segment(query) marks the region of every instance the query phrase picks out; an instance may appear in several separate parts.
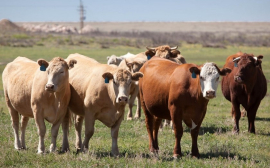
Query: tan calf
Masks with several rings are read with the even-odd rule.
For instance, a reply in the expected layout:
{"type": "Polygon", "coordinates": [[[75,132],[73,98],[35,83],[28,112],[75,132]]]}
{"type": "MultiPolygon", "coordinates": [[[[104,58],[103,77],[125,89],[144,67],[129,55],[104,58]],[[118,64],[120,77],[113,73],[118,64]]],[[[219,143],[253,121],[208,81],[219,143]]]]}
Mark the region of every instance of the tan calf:
{"type": "Polygon", "coordinates": [[[124,109],[128,99],[131,84],[133,80],[137,81],[143,74],[138,72],[133,74],[129,71],[121,68],[99,63],[93,59],[87,57],[79,54],[72,54],[68,56],[67,61],[74,59],[78,60],[78,65],[70,71],[71,96],[69,108],[72,112],[76,114],[75,129],[76,127],[76,148],[80,151],[84,151],[88,149],[90,139],[94,133],[94,128],[95,120],[99,120],[108,127],[111,128],[112,146],[112,155],[118,155],[119,153],[117,141],[119,128],[124,116],[124,109]],[[85,117],[85,137],[83,143],[81,139],[81,132],[83,120],[85,117]],[[106,79],[108,83],[105,83],[106,79]]]}
{"type": "MultiPolygon", "coordinates": [[[[11,116],[12,124],[14,130],[15,140],[14,145],[16,149],[26,149],[25,142],[25,131],[29,118],[34,118],[38,129],[39,138],[38,153],[44,153],[45,149],[44,142],[44,138],[46,131],[44,119],[52,124],[51,133],[51,140],[50,153],[56,149],[56,140],[60,124],[64,121],[63,129],[68,129],[69,115],[67,112],[67,108],[70,97],[69,74],[68,70],[74,66],[75,60],[70,60],[68,63],[59,57],[52,59],[49,63],[41,58],[36,62],[35,62],[24,57],[19,57],[7,65],[3,72],[3,85],[6,102],[11,116]],[[21,139],[19,136],[19,113],[21,116],[21,139]],[[45,72],[40,70],[40,66],[44,68],[45,72]]],[[[68,150],[69,146],[67,136],[67,134],[64,134],[62,149],[62,151],[68,150]]]]}

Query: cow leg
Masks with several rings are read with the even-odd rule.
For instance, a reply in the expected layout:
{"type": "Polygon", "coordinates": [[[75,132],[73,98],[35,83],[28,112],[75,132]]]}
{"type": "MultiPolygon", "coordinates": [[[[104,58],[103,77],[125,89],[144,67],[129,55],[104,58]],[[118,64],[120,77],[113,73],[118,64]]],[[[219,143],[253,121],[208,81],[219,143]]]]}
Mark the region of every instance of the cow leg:
{"type": "Polygon", "coordinates": [[[14,138],[15,136],[14,145],[15,149],[19,150],[20,148],[21,150],[21,144],[19,136],[19,113],[13,108],[9,102],[8,103],[8,107],[11,117],[13,130],[14,132],[14,138]]]}
{"type": "Polygon", "coordinates": [[[51,129],[51,139],[50,152],[54,152],[56,148],[56,141],[58,134],[59,128],[63,120],[59,120],[58,122],[54,123],[51,129]]]}
{"type": "Polygon", "coordinates": [[[134,91],[131,95],[129,101],[129,110],[127,116],[127,120],[132,120],[133,114],[132,115],[132,110],[134,103],[134,102],[136,98],[137,92],[134,91]]]}
{"type": "Polygon", "coordinates": [[[156,153],[158,151],[154,148],[153,131],[153,125],[154,119],[153,117],[146,108],[144,103],[143,100],[144,99],[141,99],[141,103],[143,110],[145,114],[145,121],[148,134],[149,138],[149,146],[150,152],[156,153]]]}
{"type": "Polygon", "coordinates": [[[67,111],[67,112],[63,120],[62,125],[63,136],[62,147],[61,152],[65,152],[69,151],[69,144],[68,139],[69,129],[69,125],[71,114],[68,108],[67,111]]]}
{"type": "Polygon", "coordinates": [[[93,113],[89,112],[91,111],[86,111],[85,114],[85,136],[83,144],[81,150],[83,151],[87,151],[89,147],[89,141],[91,137],[92,137],[94,133],[94,129],[95,119],[93,113]]]}
{"type": "Polygon", "coordinates": [[[198,148],[197,144],[197,140],[199,132],[200,125],[198,125],[193,129],[191,129],[192,144],[191,155],[198,158],[200,157],[198,148]]]}
{"type": "Polygon", "coordinates": [[[84,118],[83,116],[76,115],[75,118],[75,125],[76,141],[75,146],[77,150],[77,152],[81,151],[82,149],[82,143],[81,134],[82,126],[84,118]]]}
{"type": "MultiPolygon", "coordinates": [[[[134,117],[135,119],[139,119],[141,116],[141,103],[140,98],[139,91],[138,89],[137,100],[137,106],[136,113],[134,117]]],[[[138,88],[139,90],[139,87],[138,88]]]]}
{"type": "Polygon", "coordinates": [[[154,120],[153,131],[153,144],[155,150],[156,148],[157,152],[159,150],[158,141],[158,131],[162,121],[163,120],[159,118],[155,118],[154,120]]]}
{"type": "Polygon", "coordinates": [[[39,140],[38,150],[38,154],[41,154],[45,152],[44,137],[45,137],[46,129],[45,123],[43,117],[41,115],[37,115],[38,112],[35,112],[35,110],[33,110],[34,112],[34,116],[37,128],[38,128],[39,140]]]}
{"type": "Polygon", "coordinates": [[[175,105],[171,105],[169,109],[170,109],[170,113],[172,117],[173,126],[175,135],[175,141],[174,152],[173,157],[176,158],[177,158],[182,156],[181,151],[181,147],[180,143],[183,133],[182,118],[182,114],[177,108],[175,105]]]}
{"type": "Polygon", "coordinates": [[[255,121],[257,110],[260,104],[260,100],[258,103],[257,101],[255,105],[254,103],[253,105],[250,109],[249,108],[247,112],[248,122],[248,132],[256,134],[255,133],[255,121]]]}
{"type": "Polygon", "coordinates": [[[22,147],[20,148],[25,149],[26,149],[25,142],[25,135],[26,127],[28,123],[29,119],[29,117],[27,117],[21,116],[21,143],[22,147]]]}
{"type": "Polygon", "coordinates": [[[234,125],[233,132],[238,134],[239,132],[239,121],[241,117],[240,104],[233,101],[232,102],[232,114],[234,121],[234,125]]]}
{"type": "Polygon", "coordinates": [[[120,111],[120,114],[122,114],[116,122],[111,128],[112,145],[111,152],[113,156],[117,156],[119,155],[118,142],[117,143],[118,139],[118,134],[121,123],[124,117],[124,108],[123,111],[120,111]]]}
{"type": "Polygon", "coordinates": [[[155,121],[153,116],[148,112],[150,111],[145,111],[144,109],[145,113],[145,117],[146,125],[149,137],[149,146],[150,152],[155,153],[159,152],[158,151],[158,149],[156,149],[154,144],[155,144],[153,135],[154,127],[153,129],[154,124],[154,120],[155,121]]]}

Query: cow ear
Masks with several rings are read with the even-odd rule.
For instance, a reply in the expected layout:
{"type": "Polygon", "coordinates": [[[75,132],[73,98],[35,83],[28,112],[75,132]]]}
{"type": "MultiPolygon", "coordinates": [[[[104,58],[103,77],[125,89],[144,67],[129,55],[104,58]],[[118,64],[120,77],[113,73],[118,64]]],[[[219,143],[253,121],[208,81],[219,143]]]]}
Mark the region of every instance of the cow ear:
{"type": "Polygon", "coordinates": [[[102,75],[102,76],[105,80],[107,78],[109,80],[113,79],[113,74],[109,73],[111,72],[107,72],[102,75]]]}
{"type": "Polygon", "coordinates": [[[132,71],[133,63],[131,62],[127,62],[127,60],[126,59],[122,60],[126,62],[125,63],[128,68],[131,73],[132,71]]]}
{"type": "Polygon", "coordinates": [[[192,75],[191,74],[192,78],[196,78],[197,77],[195,76],[200,74],[200,69],[197,67],[192,67],[189,69],[192,75]]]}
{"type": "Polygon", "coordinates": [[[196,74],[200,74],[200,69],[197,67],[192,67],[188,70],[192,73],[194,72],[196,74]]]}
{"type": "Polygon", "coordinates": [[[154,56],[156,52],[154,51],[156,50],[147,50],[146,52],[145,50],[145,54],[147,57],[151,57],[150,58],[154,56]]]}
{"type": "Polygon", "coordinates": [[[171,53],[170,56],[172,58],[177,58],[178,56],[179,54],[180,56],[180,51],[178,50],[171,50],[170,53],[171,53]]]}
{"type": "Polygon", "coordinates": [[[262,55],[258,55],[260,56],[257,56],[258,61],[259,60],[263,59],[264,56],[262,55]]]}
{"type": "Polygon", "coordinates": [[[221,76],[225,76],[226,74],[231,73],[231,69],[229,68],[224,68],[220,70],[219,73],[221,76]]]}
{"type": "Polygon", "coordinates": [[[261,58],[262,59],[264,58],[262,57],[264,56],[261,55],[257,56],[257,59],[255,63],[256,66],[260,66],[262,62],[261,58]]]}
{"type": "Polygon", "coordinates": [[[139,78],[143,77],[143,73],[139,72],[135,72],[137,73],[133,73],[131,79],[135,81],[138,81],[139,79],[139,78]]]}
{"type": "Polygon", "coordinates": [[[75,59],[71,59],[70,61],[69,59],[68,65],[69,69],[71,69],[75,66],[73,65],[78,63],[77,62],[75,59]]]}
{"type": "Polygon", "coordinates": [[[49,64],[46,60],[42,59],[38,59],[37,62],[40,66],[40,70],[42,71],[46,71],[46,69],[49,65],[49,64]]]}

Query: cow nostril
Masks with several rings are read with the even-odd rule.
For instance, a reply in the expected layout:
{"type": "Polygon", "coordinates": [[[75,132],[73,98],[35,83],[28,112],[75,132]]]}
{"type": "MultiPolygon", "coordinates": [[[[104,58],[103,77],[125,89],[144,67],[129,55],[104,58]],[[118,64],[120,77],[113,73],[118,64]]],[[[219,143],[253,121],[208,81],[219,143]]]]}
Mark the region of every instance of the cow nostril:
{"type": "Polygon", "coordinates": [[[120,97],[118,98],[119,102],[127,102],[128,98],[126,97],[120,97]]]}
{"type": "Polygon", "coordinates": [[[215,95],[215,91],[206,91],[207,96],[214,96],[215,95]]]}
{"type": "Polygon", "coordinates": [[[54,87],[54,85],[52,84],[48,84],[47,83],[46,88],[51,89],[55,88],[54,87]]]}

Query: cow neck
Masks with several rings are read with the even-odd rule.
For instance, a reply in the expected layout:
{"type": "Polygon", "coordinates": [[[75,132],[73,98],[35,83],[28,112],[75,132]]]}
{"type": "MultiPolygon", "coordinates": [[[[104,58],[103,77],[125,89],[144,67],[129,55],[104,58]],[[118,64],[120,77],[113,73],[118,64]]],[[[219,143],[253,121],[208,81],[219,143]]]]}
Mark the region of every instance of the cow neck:
{"type": "Polygon", "coordinates": [[[56,104],[54,104],[58,106],[57,107],[56,115],[55,119],[53,123],[57,122],[59,119],[59,108],[60,110],[62,105],[63,107],[64,103],[64,99],[67,97],[65,96],[67,91],[67,87],[63,87],[59,92],[55,92],[53,93],[56,100],[56,104]]]}

